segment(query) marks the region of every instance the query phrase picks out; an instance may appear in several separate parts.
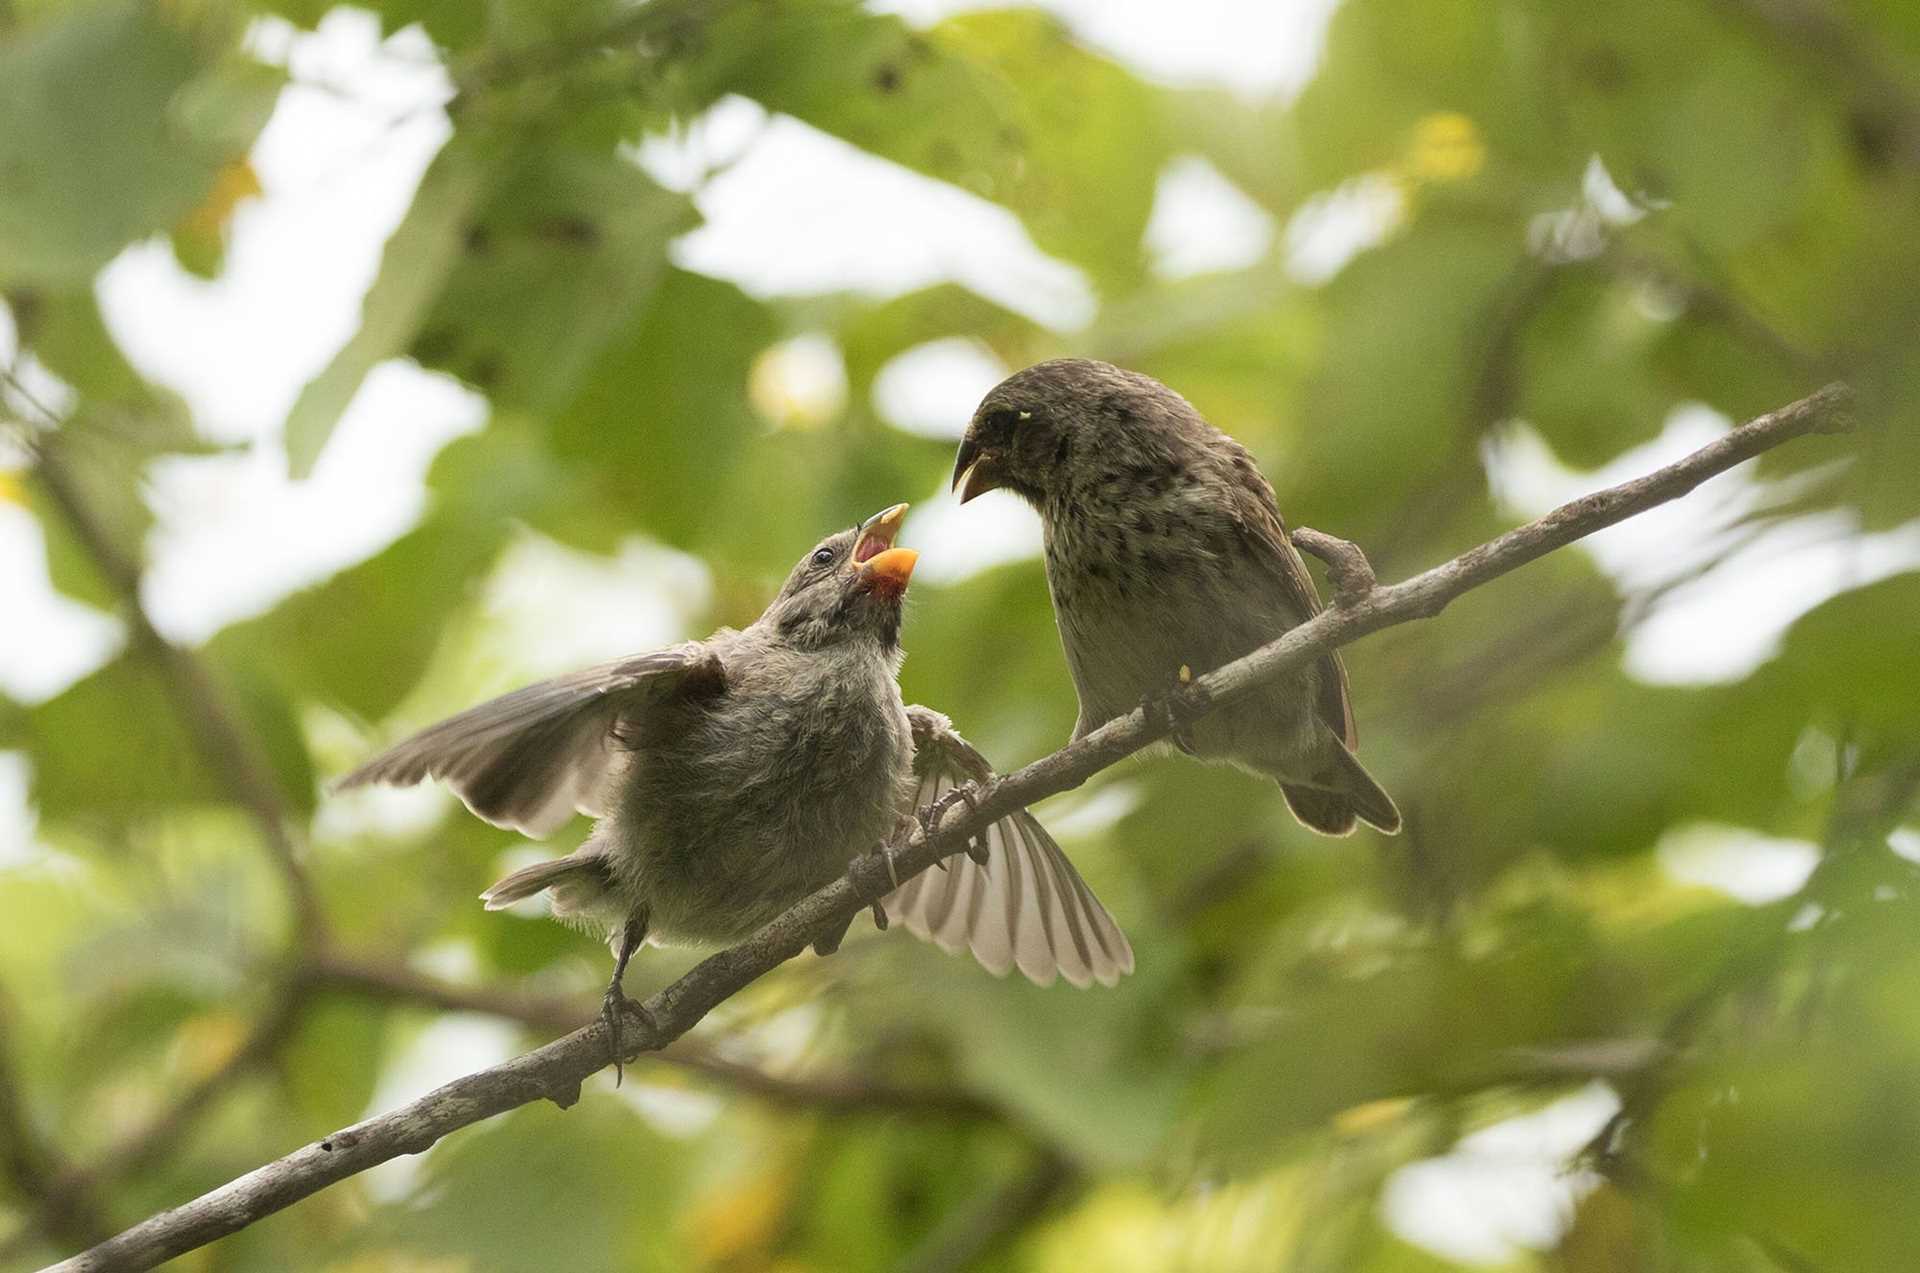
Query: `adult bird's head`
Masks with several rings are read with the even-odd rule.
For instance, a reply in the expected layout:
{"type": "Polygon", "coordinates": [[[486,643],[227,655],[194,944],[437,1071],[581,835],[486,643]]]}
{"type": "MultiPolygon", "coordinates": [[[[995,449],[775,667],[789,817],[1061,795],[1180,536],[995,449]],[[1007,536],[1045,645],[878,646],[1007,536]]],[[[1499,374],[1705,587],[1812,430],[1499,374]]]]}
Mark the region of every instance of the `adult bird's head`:
{"type": "Polygon", "coordinates": [[[873,641],[889,652],[897,647],[902,601],[918,556],[914,550],[893,545],[909,506],[903,503],[891,506],[858,525],[825,538],[799,561],[761,622],[772,622],[785,641],[802,648],[822,648],[850,641],[873,641]]]}
{"type": "Polygon", "coordinates": [[[1038,363],[1012,375],[988,393],[977,408],[958,449],[952,482],[963,504],[988,490],[1008,489],[1040,508],[1053,496],[1069,494],[1075,479],[1101,475],[1137,457],[1136,452],[1156,450],[1155,422],[1162,417],[1192,416],[1192,409],[1177,394],[1150,378],[1097,360],[1068,358],[1038,363]]]}

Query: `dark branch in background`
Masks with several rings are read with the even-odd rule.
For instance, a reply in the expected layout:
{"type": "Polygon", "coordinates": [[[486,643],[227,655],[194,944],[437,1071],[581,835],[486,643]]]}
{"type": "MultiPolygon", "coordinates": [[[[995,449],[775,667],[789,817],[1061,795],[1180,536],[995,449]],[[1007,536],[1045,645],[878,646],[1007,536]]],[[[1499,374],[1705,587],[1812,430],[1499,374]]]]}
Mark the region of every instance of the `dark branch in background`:
{"type": "Polygon", "coordinates": [[[8,1181],[19,1196],[32,1202],[38,1209],[37,1220],[27,1228],[30,1235],[35,1226],[53,1240],[76,1245],[98,1242],[111,1231],[93,1190],[62,1187],[58,1179],[70,1170],[58,1147],[34,1128],[20,1078],[14,1066],[14,1028],[12,1004],[0,994],[0,1177],[8,1181]]]}
{"type": "MultiPolygon", "coordinates": [[[[1133,711],[1059,751],[984,784],[973,807],[951,807],[930,836],[914,826],[900,845],[893,864],[905,878],[958,851],[991,823],[1025,806],[1075,787],[1181,724],[1370,631],[1438,614],[1452,599],[1596,531],[1685,494],[1712,476],[1798,436],[1851,428],[1850,392],[1833,384],[1798,402],[1744,424],[1700,450],[1646,477],[1584,497],[1406,581],[1354,594],[1251,654],[1207,674],[1173,696],[1173,711],[1133,711]]],[[[571,1106],[585,1079],[609,1063],[605,1025],[597,1022],[529,1053],[454,1081],[396,1110],[357,1124],[263,1166],[193,1201],[158,1215],[55,1267],[67,1271],[148,1267],[224,1236],[341,1180],[400,1155],[423,1152],[448,1133],[538,1099],[571,1106]]],[[[668,1046],[729,996],[846,923],[892,888],[889,864],[872,854],[854,862],[844,876],[802,900],[749,939],[711,956],[645,1002],[648,1020],[630,1020],[624,1033],[627,1059],[668,1046]]]]}
{"type": "Polygon", "coordinates": [[[178,711],[202,755],[231,798],[250,814],[286,883],[300,934],[319,933],[322,915],[300,859],[288,813],[264,751],[256,737],[239,722],[230,699],[210,668],[192,652],[170,642],[153,627],[141,599],[141,572],[137,559],[115,542],[68,469],[58,434],[37,440],[34,473],[108,583],[120,597],[137,644],[158,665],[178,711]]]}
{"type": "MultiPolygon", "coordinates": [[[[998,1107],[962,1089],[895,1085],[855,1074],[791,1076],[775,1074],[752,1064],[732,1059],[683,1038],[656,1053],[653,1059],[786,1108],[845,1113],[897,1113],[923,1116],[994,1119],[1004,1117],[998,1107]]],[[[501,1017],[556,1034],[569,1032],[599,1012],[599,1001],[536,996],[451,985],[399,965],[330,954],[318,955],[306,972],[317,989],[363,994],[396,1003],[409,1003],[445,1011],[475,1012],[501,1017]]]]}
{"type": "Polygon", "coordinates": [[[948,1224],[941,1226],[922,1246],[899,1264],[900,1273],[963,1273],[1037,1218],[1074,1185],[1076,1173],[1068,1159],[1048,1151],[1026,1171],[986,1195],[948,1224]]]}

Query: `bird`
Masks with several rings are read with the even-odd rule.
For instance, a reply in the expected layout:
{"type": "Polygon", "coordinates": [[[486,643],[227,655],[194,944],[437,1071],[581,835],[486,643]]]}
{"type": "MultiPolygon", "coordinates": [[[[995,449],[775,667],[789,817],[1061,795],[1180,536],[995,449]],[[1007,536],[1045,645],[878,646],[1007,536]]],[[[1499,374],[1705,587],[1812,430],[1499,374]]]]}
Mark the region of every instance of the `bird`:
{"type": "MultiPolygon", "coordinates": [[[[1029,503],[1042,518],[1046,576],[1063,649],[1079,702],[1075,740],[1143,704],[1167,703],[1175,684],[1253,651],[1321,611],[1319,595],[1278,510],[1273,490],[1244,447],[1206,421],[1184,397],[1152,377],[1089,358],[1064,358],[1037,363],[1008,377],[984,395],[959,444],[951,482],[962,503],[1001,488],[1029,503]]],[[[1398,832],[1402,818],[1393,800],[1354,755],[1358,737],[1344,663],[1331,651],[1307,667],[1266,684],[1175,732],[1172,745],[1205,761],[1227,763],[1276,780],[1294,817],[1314,832],[1341,837],[1365,822],[1387,833],[1398,832]]]]}
{"type": "MultiPolygon", "coordinates": [[[[573,853],[515,870],[480,895],[490,911],[547,892],[554,918],[606,934],[615,965],[602,1002],[618,1081],[621,1018],[631,1009],[621,986],[628,963],[641,944],[727,944],[743,939],[869,852],[882,851],[910,822],[964,784],[985,779],[992,768],[940,712],[904,703],[898,684],[902,603],[918,554],[894,543],[908,506],[900,503],[821,541],[801,558],[761,616],[747,627],[605,663],[514,691],[429,727],[340,778],[334,789],[440,779],[477,817],[541,840],[582,811],[597,821],[573,853]]],[[[1039,822],[1025,810],[998,819],[947,868],[899,881],[873,912],[878,927],[893,919],[952,954],[964,948],[996,976],[1016,967],[1035,983],[1112,984],[1133,968],[1133,952],[1121,929],[1039,822]]],[[[813,946],[823,956],[838,948],[846,926],[813,946]]]]}

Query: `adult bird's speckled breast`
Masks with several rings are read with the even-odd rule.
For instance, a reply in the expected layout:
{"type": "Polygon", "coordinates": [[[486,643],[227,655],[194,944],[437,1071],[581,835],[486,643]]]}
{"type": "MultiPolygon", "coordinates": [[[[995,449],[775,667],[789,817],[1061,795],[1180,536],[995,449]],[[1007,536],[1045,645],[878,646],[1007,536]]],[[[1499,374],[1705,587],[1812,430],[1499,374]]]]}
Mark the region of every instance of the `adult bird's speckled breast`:
{"type": "MultiPolygon", "coordinates": [[[[1080,701],[1076,738],[1173,686],[1184,668],[1199,674],[1250,652],[1320,611],[1318,591],[1288,536],[1271,488],[1244,447],[1208,423],[1182,396],[1150,377],[1090,359],[1061,359],[1030,366],[991,390],[976,410],[958,450],[953,479],[964,503],[989,490],[1007,489],[1029,502],[1044,519],[1048,583],[1067,661],[1080,701]]],[[[1278,780],[1292,812],[1309,828],[1331,836],[1350,833],[1361,820],[1390,833],[1400,828],[1399,810],[1353,754],[1358,742],[1344,663],[1331,653],[1299,673],[1281,678],[1197,721],[1179,742],[1198,757],[1235,764],[1278,780]]]]}

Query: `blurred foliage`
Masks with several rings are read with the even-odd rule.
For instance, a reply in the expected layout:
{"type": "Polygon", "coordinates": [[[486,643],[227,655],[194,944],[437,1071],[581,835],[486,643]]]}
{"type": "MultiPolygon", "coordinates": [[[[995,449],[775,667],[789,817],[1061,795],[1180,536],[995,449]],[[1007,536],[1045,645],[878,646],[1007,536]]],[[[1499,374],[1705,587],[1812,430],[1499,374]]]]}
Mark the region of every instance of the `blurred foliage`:
{"type": "MultiPolygon", "coordinates": [[[[1440,561],[1511,522],[1488,490],[1483,445],[1520,417],[1569,465],[1593,467],[1654,436],[1677,403],[1751,415],[1843,376],[1861,390],[1859,436],[1775,452],[1747,532],[1817,513],[1863,532],[1910,524],[1920,509],[1920,26],[1907,0],[1502,0],[1444,7],[1347,0],[1298,99],[1264,101],[1151,83],[1031,11],[973,12],[921,30],[839,0],[393,0],[383,29],[422,26],[455,83],[450,134],[388,246],[359,329],[299,397],[284,431],[294,471],[309,471],[368,372],[403,357],[486,395],[491,422],[438,457],[422,522],[369,560],[224,631],[199,651],[293,829],[334,950],[494,992],[589,1002],[605,958],[586,937],[470,903],[515,838],[418,800],[403,818],[329,807],[317,785],[387,737],[524,677],[484,598],[504,553],[533,534],[600,556],[640,536],[704,559],[715,586],[693,629],[751,618],[801,545],[877,507],[937,489],[949,448],[880,421],[870,391],[889,359],[936,338],[973,339],[1010,367],[1064,351],[1104,355],[1168,379],[1261,456],[1290,518],[1361,541],[1389,578],[1440,561]],[[1085,272],[1101,302],[1091,327],[1061,336],[948,283],[886,301],[853,295],[767,301],[673,265],[670,245],[699,215],[630,162],[631,145],[677,128],[735,94],[1011,209],[1041,248],[1085,272]],[[1165,162],[1197,154],[1283,225],[1338,190],[1386,192],[1387,229],[1327,282],[1299,282],[1285,236],[1245,269],[1177,279],[1156,272],[1142,238],[1165,162]],[[805,332],[830,338],[845,358],[848,398],[812,427],[771,427],[749,390],[763,352],[805,332]]],[[[1430,1270],[1456,1266],[1390,1230],[1381,1200],[1397,1170],[1601,1079],[1624,1105],[1563,1229],[1502,1267],[1543,1270],[1905,1270],[1920,1266],[1920,1224],[1906,1202],[1920,1171],[1919,573],[1833,591],[1750,676],[1705,688],[1640,684],[1622,670],[1623,642],[1656,604],[1567,552],[1350,652],[1367,759],[1409,813],[1399,840],[1314,841],[1250,778],[1167,760],[1132,762],[1047,810],[1133,937],[1141,971],[1111,993],[1001,983],[901,938],[858,937],[833,961],[800,960],[728,1004],[699,1036],[799,1086],[775,1102],[667,1065],[461,1133],[416,1163],[341,1185],[183,1262],[204,1269],[873,1269],[980,1248],[987,1268],[1430,1270]],[[1798,892],[1751,907],[1664,871],[1659,846],[1702,826],[1816,843],[1820,861],[1798,892]],[[819,1077],[972,1098],[961,1110],[807,1108],[819,1077]]],[[[25,752],[45,855],[0,870],[0,1262],[47,1258],[219,1183],[389,1100],[475,1023],[420,994],[372,992],[320,975],[231,755],[212,754],[150,642],[139,640],[50,702],[0,704],[0,747],[25,752]]],[[[57,433],[15,394],[0,397],[72,478],[65,504],[30,473],[0,489],[39,518],[55,585],[84,604],[126,610],[102,547],[137,562],[151,521],[140,483],[155,457],[207,450],[179,401],[128,365],[95,308],[93,276],[127,244],[166,235],[187,269],[218,273],[228,218],[260,187],[247,156],[288,76],[242,37],[254,21],[319,24],[332,0],[0,1],[0,290],[22,349],[73,390],[57,433]]],[[[1038,562],[1023,561],[945,588],[915,586],[905,690],[946,710],[1006,768],[1052,749],[1074,716],[1038,562]]],[[[649,951],[629,984],[662,985],[694,955],[649,951]]]]}

